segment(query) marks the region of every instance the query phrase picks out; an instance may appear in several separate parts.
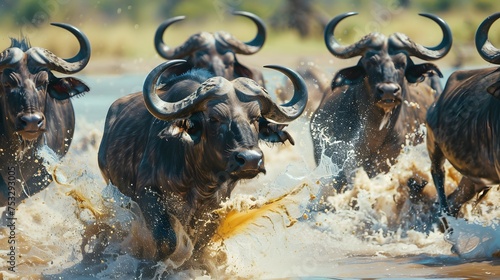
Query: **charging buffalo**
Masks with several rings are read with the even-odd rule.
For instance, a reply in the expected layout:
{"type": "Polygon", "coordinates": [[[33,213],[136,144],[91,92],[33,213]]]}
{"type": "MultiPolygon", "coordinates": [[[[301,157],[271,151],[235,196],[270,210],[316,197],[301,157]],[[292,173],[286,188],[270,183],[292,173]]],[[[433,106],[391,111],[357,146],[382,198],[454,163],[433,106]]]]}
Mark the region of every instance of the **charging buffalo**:
{"type": "Polygon", "coordinates": [[[65,155],[70,145],[73,134],[75,122],[74,112],[70,98],[90,90],[82,81],[72,77],[57,78],[51,71],[55,71],[66,74],[71,74],[81,71],[87,64],[90,58],[91,50],[89,41],[83,33],[73,26],[60,23],[52,24],[69,31],[78,39],[80,50],[74,58],[64,59],[60,58],[48,50],[37,47],[31,47],[27,38],[13,39],[10,47],[0,53],[0,202],[0,206],[12,205],[20,200],[41,190],[50,182],[51,176],[47,173],[37,152],[41,146],[46,145],[61,156],[65,155]]]}
{"type": "MultiPolygon", "coordinates": [[[[431,171],[433,180],[436,187],[441,207],[441,212],[455,216],[459,213],[462,205],[481,192],[486,193],[491,185],[500,184],[500,140],[500,121],[498,113],[500,109],[500,72],[498,66],[484,69],[466,70],[460,70],[453,73],[449,78],[442,94],[430,108],[427,114],[427,145],[431,162],[431,171]],[[463,176],[456,190],[447,197],[444,188],[445,174],[443,165],[446,158],[463,176]]],[[[488,39],[488,33],[492,24],[500,17],[500,13],[496,13],[485,19],[478,28],[475,40],[477,50],[485,61],[495,64],[500,64],[500,50],[494,47],[488,39]]]]}
{"type": "Polygon", "coordinates": [[[426,111],[441,89],[438,76],[443,77],[437,66],[431,63],[415,64],[410,57],[412,56],[425,60],[434,60],[444,57],[449,51],[452,44],[452,34],[447,24],[441,19],[433,15],[425,14],[420,15],[431,19],[438,24],[443,34],[443,40],[436,47],[425,47],[414,42],[404,34],[396,33],[388,37],[378,33],[370,33],[354,44],[346,46],[340,44],[333,35],[335,28],[340,21],[357,13],[346,13],[331,19],[324,32],[326,46],[333,55],[344,59],[361,56],[358,65],[339,70],[331,82],[331,91],[325,95],[318,108],[312,117],[310,127],[313,140],[315,161],[318,165],[323,154],[339,167],[340,173],[336,178],[335,189],[340,190],[347,184],[349,173],[362,166],[371,178],[380,172],[387,172],[408,140],[411,145],[423,141],[423,136],[418,130],[420,125],[424,123],[426,111]]]}
{"type": "Polygon", "coordinates": [[[236,183],[242,179],[250,179],[265,171],[264,156],[259,146],[259,140],[270,142],[293,142],[291,136],[283,129],[287,123],[299,117],[304,110],[307,100],[307,89],[301,77],[292,70],[279,66],[266,66],[282,72],[292,80],[294,85],[294,96],[289,103],[278,105],[271,99],[266,90],[253,80],[246,78],[237,78],[231,81],[202,69],[197,69],[163,81],[160,88],[154,89],[162,73],[183,64],[184,60],[173,60],[160,65],[150,72],[144,84],[143,91],[120,98],[110,107],[105,124],[104,132],[98,155],[98,161],[104,178],[138,203],[144,214],[146,222],[156,241],[158,250],[151,255],[161,260],[173,253],[180,239],[172,225],[180,222],[192,239],[196,253],[207,243],[216,225],[216,217],[213,212],[222,200],[229,197],[236,183]]]}
{"type": "Polygon", "coordinates": [[[248,18],[254,22],[257,27],[257,34],[250,42],[242,42],[229,33],[223,31],[219,31],[214,33],[202,32],[193,35],[188,38],[185,43],[175,48],[171,48],[163,42],[163,37],[164,33],[169,26],[174,23],[183,20],[185,16],[180,16],[168,19],[159,26],[155,34],[155,46],[159,55],[166,59],[183,59],[187,61],[185,64],[168,70],[163,76],[175,74],[176,75],[182,74],[191,69],[198,68],[206,69],[215,75],[223,77],[229,80],[239,77],[246,77],[256,81],[263,86],[264,82],[262,72],[256,69],[251,69],[239,63],[235,54],[250,55],[259,51],[264,44],[266,37],[266,29],[262,20],[254,14],[247,12],[239,11],[232,14],[239,15],[248,18]]]}

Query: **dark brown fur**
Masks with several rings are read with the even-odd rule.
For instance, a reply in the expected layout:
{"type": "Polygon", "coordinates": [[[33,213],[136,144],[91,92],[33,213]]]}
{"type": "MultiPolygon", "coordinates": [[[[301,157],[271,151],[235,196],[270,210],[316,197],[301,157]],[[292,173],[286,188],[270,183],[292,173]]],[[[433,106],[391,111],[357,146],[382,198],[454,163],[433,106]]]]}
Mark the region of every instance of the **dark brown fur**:
{"type": "Polygon", "coordinates": [[[443,92],[427,113],[427,145],[432,164],[431,171],[441,203],[441,211],[456,216],[463,204],[471,199],[480,192],[488,189],[489,185],[500,183],[499,172],[500,139],[497,138],[500,133],[500,122],[497,117],[500,109],[500,101],[491,94],[499,89],[500,72],[498,68],[487,68],[485,69],[456,71],[449,78],[443,92]],[[443,164],[446,159],[464,176],[457,189],[446,199],[444,191],[444,171],[443,164]]]}

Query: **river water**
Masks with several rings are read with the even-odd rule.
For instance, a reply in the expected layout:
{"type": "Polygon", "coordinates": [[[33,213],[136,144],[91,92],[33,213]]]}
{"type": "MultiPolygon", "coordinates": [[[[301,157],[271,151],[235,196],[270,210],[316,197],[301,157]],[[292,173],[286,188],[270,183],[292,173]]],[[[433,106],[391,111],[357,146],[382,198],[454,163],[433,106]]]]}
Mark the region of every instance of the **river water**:
{"type": "MultiPolygon", "coordinates": [[[[291,124],[288,129],[296,141],[295,145],[271,146],[262,145],[266,160],[267,174],[243,182],[237,186],[230,199],[221,205],[220,213],[224,220],[207,251],[207,258],[212,260],[215,269],[210,277],[202,270],[183,268],[171,273],[173,279],[197,278],[282,279],[360,278],[371,279],[403,278],[436,279],[500,279],[500,231],[498,227],[500,212],[498,204],[500,192],[496,186],[479,202],[473,201],[463,207],[462,218],[448,220],[454,232],[445,234],[440,231],[432,215],[435,205],[435,194],[430,173],[430,165],[425,145],[406,147],[389,173],[370,178],[361,170],[357,173],[351,190],[327,198],[332,207],[329,211],[309,212],[309,207],[318,194],[323,180],[337,171],[336,167],[325,164],[315,167],[313,160],[311,140],[308,131],[308,119],[304,117],[291,124]],[[429,182],[420,201],[411,201],[406,181],[416,174],[429,182]]],[[[32,279],[44,278],[53,279],[120,279],[143,278],[137,272],[139,267],[147,267],[152,274],[170,271],[181,264],[185,256],[180,252],[175,260],[153,263],[145,261],[150,240],[134,203],[119,194],[113,186],[106,186],[97,165],[97,151],[108,106],[119,96],[141,90],[144,75],[128,74],[117,76],[80,76],[92,89],[86,96],[74,100],[77,119],[76,134],[69,153],[60,161],[48,150],[42,151],[49,169],[56,179],[48,188],[24,201],[16,211],[15,237],[17,246],[15,272],[10,271],[8,239],[13,234],[8,227],[0,228],[0,270],[5,278],[32,279]],[[82,251],[106,242],[95,237],[97,232],[108,233],[106,260],[99,264],[87,265],[82,262],[82,251]]],[[[460,174],[447,164],[447,189],[452,190],[460,180],[460,174]]],[[[282,81],[274,76],[267,81],[271,85],[282,81]]]]}

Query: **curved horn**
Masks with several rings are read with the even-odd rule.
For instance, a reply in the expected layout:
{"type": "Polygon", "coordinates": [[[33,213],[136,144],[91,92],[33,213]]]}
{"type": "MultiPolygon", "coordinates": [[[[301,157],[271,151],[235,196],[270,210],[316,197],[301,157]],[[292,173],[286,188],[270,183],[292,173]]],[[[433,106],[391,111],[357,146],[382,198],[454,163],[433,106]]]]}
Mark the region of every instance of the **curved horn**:
{"type": "Polygon", "coordinates": [[[394,35],[398,37],[398,39],[403,45],[401,48],[406,50],[410,56],[414,56],[424,60],[435,60],[443,57],[450,51],[452,44],[452,34],[450,29],[447,23],[443,19],[431,14],[421,13],[418,15],[429,18],[438,24],[443,34],[443,38],[441,42],[437,45],[433,47],[426,47],[419,44],[415,43],[405,35],[398,33],[394,35]]]}
{"type": "Polygon", "coordinates": [[[24,53],[21,49],[17,48],[9,48],[0,53],[0,72],[4,69],[16,63],[22,59],[24,55],[24,53]]]}
{"type": "Polygon", "coordinates": [[[163,40],[163,36],[167,28],[174,23],[185,19],[185,16],[179,16],[168,19],[160,24],[155,33],[154,42],[156,50],[160,56],[166,59],[179,59],[184,57],[188,55],[201,45],[199,36],[194,35],[189,38],[185,43],[178,47],[174,49],[165,44],[163,40]]]}
{"type": "Polygon", "coordinates": [[[257,33],[255,37],[251,40],[247,42],[243,42],[237,39],[233,36],[227,33],[223,32],[219,32],[215,33],[216,37],[232,47],[235,53],[240,54],[248,55],[253,54],[257,52],[261,49],[265,42],[266,38],[266,28],[264,22],[256,15],[252,13],[243,11],[236,11],[231,14],[243,16],[253,21],[257,27],[257,33]]]}
{"type": "Polygon", "coordinates": [[[488,41],[488,36],[489,30],[492,24],[500,17],[500,13],[496,13],[491,15],[484,20],[479,26],[476,32],[475,39],[476,47],[478,52],[485,61],[495,64],[500,64],[500,50],[493,46],[489,40],[488,41]]]}
{"type": "Polygon", "coordinates": [[[176,102],[166,102],[161,99],[156,92],[156,84],[161,74],[169,68],[187,62],[184,60],[172,60],[155,67],[148,75],[143,86],[143,95],[145,104],[148,110],[152,115],[161,120],[168,121],[173,119],[186,117],[190,115],[197,105],[201,102],[210,98],[216,98],[219,92],[225,93],[226,91],[220,89],[224,86],[229,86],[229,81],[224,83],[224,79],[220,77],[212,78],[206,81],[194,92],[183,99],[176,102]]]}
{"type": "Polygon", "coordinates": [[[60,58],[51,52],[45,49],[36,47],[29,49],[26,53],[39,64],[46,65],[49,69],[66,74],[72,74],[81,71],[89,62],[91,54],[91,46],[89,41],[85,34],[75,27],[68,24],[60,23],[52,23],[50,24],[69,31],[76,37],[79,43],[80,49],[78,53],[74,57],[67,59],[60,58]]]}
{"type": "Polygon", "coordinates": [[[347,12],[349,13],[344,13],[333,18],[327,25],[324,32],[324,37],[325,43],[328,49],[334,56],[345,59],[354,57],[362,54],[366,49],[367,38],[365,37],[358,42],[348,46],[342,46],[334,36],[334,31],[339,22],[348,17],[359,14],[355,12],[347,12]]]}
{"type": "Polygon", "coordinates": [[[258,96],[263,100],[262,105],[263,106],[262,113],[263,116],[276,122],[290,122],[297,118],[302,114],[306,107],[308,99],[308,91],[304,80],[298,73],[286,67],[275,65],[267,65],[263,67],[278,70],[284,74],[292,81],[294,89],[294,94],[291,100],[285,104],[278,105],[272,100],[268,94],[258,96]]]}

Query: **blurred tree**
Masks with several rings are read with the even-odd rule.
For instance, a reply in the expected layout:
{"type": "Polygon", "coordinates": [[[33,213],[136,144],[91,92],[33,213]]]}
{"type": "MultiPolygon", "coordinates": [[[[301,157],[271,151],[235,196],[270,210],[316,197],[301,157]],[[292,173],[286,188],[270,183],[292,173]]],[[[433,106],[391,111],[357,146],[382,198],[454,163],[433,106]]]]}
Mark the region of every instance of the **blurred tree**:
{"type": "MultiPolygon", "coordinates": [[[[197,20],[201,20],[211,16],[216,12],[218,12],[219,6],[219,1],[178,1],[180,2],[168,8],[172,9],[169,12],[174,14],[171,16],[184,15],[188,17],[191,18],[190,21],[197,20]]],[[[164,16],[162,17],[165,19],[168,17],[164,16]]]]}
{"type": "Polygon", "coordinates": [[[13,0],[0,0],[0,16],[4,19],[8,14],[9,13],[14,10],[19,3],[21,1],[13,0]]]}
{"type": "Polygon", "coordinates": [[[461,1],[451,0],[441,0],[437,1],[433,0],[422,0],[417,2],[420,9],[430,12],[442,12],[447,11],[454,7],[455,6],[459,6],[461,5],[461,1]]]}
{"type": "Polygon", "coordinates": [[[322,15],[313,5],[312,1],[306,0],[286,0],[282,6],[278,8],[270,20],[272,28],[281,29],[291,28],[296,30],[302,38],[312,35],[312,26],[314,22],[318,23],[320,27],[320,34],[328,22],[329,19],[322,15]]]}
{"type": "Polygon", "coordinates": [[[398,3],[399,1],[399,6],[405,9],[409,8],[411,3],[411,1],[409,0],[399,0],[398,3]]]}
{"type": "Polygon", "coordinates": [[[174,14],[177,9],[178,5],[181,3],[181,0],[172,0],[168,1],[163,1],[159,3],[159,7],[158,10],[159,14],[158,16],[163,20],[172,17],[176,16],[178,15],[174,14]]]}
{"type": "Polygon", "coordinates": [[[474,3],[473,4],[476,9],[480,11],[484,11],[487,12],[495,10],[495,7],[494,2],[498,3],[498,1],[484,0],[476,0],[472,2],[474,3]]]}

